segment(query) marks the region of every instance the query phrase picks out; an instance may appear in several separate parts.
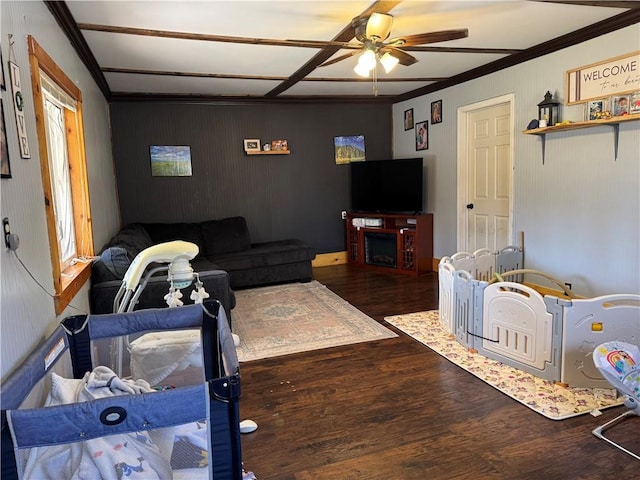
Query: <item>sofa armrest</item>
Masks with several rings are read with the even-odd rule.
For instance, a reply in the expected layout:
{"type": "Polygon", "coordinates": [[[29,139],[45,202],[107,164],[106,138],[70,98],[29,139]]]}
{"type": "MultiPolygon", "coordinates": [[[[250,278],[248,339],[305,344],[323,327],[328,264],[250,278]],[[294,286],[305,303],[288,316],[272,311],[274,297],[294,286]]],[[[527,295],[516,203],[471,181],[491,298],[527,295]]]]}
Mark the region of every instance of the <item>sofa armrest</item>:
{"type": "MultiPolygon", "coordinates": [[[[229,274],[223,270],[198,271],[198,275],[211,299],[219,300],[224,308],[229,320],[231,319],[231,311],[235,306],[235,295],[230,286],[229,274]]],[[[99,283],[91,286],[90,293],[90,300],[91,312],[95,314],[113,313],[113,301],[122,283],[118,280],[99,283]]],[[[151,308],[161,308],[168,307],[163,297],[169,292],[169,286],[165,274],[154,276],[149,280],[136,305],[135,310],[151,308]]],[[[183,296],[182,301],[186,304],[193,303],[189,296],[194,289],[193,285],[182,290],[183,296]]]]}

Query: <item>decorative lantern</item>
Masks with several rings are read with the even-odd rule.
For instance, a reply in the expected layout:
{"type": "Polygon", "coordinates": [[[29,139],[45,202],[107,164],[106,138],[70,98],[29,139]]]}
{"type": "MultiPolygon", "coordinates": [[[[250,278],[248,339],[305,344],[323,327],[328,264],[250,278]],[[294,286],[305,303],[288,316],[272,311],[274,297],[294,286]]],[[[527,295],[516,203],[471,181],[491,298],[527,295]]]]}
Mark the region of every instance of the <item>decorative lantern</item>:
{"type": "Polygon", "coordinates": [[[560,122],[559,113],[559,102],[554,101],[552,97],[553,97],[549,90],[547,91],[542,102],[538,103],[538,119],[546,121],[547,126],[552,126],[560,122]]]}

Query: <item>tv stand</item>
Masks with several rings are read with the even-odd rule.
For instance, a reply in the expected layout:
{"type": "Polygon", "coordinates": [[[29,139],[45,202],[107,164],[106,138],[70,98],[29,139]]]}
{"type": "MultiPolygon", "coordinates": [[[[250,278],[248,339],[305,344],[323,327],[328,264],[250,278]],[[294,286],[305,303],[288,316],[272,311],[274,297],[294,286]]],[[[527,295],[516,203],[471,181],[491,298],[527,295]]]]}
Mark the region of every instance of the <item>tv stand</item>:
{"type": "Polygon", "coordinates": [[[347,257],[348,263],[382,271],[391,271],[408,274],[419,275],[433,271],[433,214],[392,214],[349,212],[346,217],[347,249],[347,257]]]}

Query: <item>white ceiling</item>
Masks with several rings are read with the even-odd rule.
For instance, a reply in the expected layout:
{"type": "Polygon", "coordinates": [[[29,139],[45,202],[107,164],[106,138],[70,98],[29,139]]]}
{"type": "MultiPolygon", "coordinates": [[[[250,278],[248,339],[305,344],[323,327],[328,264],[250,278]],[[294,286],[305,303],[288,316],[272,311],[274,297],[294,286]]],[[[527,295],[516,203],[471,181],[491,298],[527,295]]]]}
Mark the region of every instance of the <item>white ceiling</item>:
{"type": "MultiPolygon", "coordinates": [[[[111,95],[147,95],[151,94],[238,97],[262,97],[295,73],[322,50],[317,48],[247,44],[172,38],[91,30],[82,24],[262,39],[331,41],[359,15],[372,5],[372,1],[286,0],[253,1],[243,0],[175,1],[74,1],[65,2],[107,82],[111,95]],[[133,69],[138,73],[115,73],[103,69],[133,69]],[[162,76],[150,72],[166,72],[162,76]]],[[[483,49],[527,49],[628,11],[633,2],[579,2],[572,4],[525,0],[462,1],[456,0],[406,0],[390,10],[394,20],[391,36],[396,37],[440,30],[469,28],[468,38],[428,45],[436,47],[471,47],[483,49]]],[[[396,96],[435,83],[424,78],[444,79],[509,56],[501,53],[412,52],[419,62],[411,66],[398,66],[389,75],[379,68],[377,89],[380,96],[396,96]]],[[[357,55],[330,66],[314,68],[305,78],[279,94],[279,98],[290,96],[372,96],[373,80],[363,81],[353,72],[357,55]]],[[[352,51],[340,49],[333,57],[352,51]]]]}

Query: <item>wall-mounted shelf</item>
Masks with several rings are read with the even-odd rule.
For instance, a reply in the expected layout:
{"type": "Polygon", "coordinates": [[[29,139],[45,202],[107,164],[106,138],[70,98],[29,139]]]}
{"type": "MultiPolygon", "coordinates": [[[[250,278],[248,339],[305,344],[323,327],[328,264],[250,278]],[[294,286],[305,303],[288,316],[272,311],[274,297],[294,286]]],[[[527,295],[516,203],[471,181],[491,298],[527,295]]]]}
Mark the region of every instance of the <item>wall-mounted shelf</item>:
{"type": "Polygon", "coordinates": [[[614,129],[614,157],[617,161],[618,153],[619,124],[624,123],[629,121],[640,120],[640,114],[622,116],[606,119],[594,120],[557,125],[543,128],[524,130],[523,134],[536,135],[541,136],[542,144],[542,159],[544,165],[546,144],[546,135],[552,133],[602,126],[608,126],[614,129]]]}
{"type": "Polygon", "coordinates": [[[288,155],[290,154],[290,150],[262,150],[260,151],[246,151],[245,153],[248,155],[288,155]]]}

